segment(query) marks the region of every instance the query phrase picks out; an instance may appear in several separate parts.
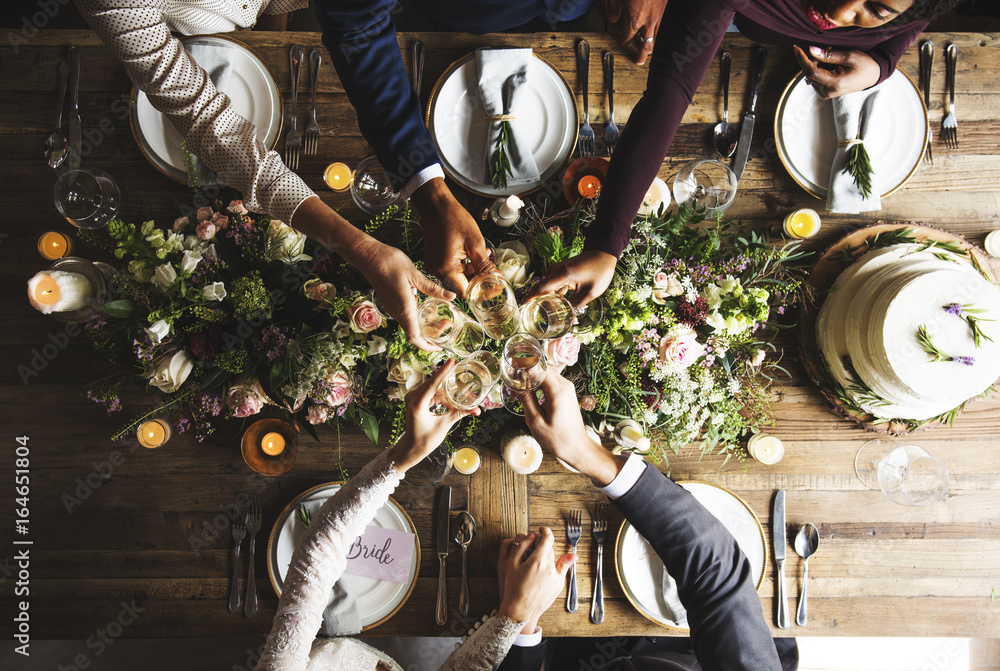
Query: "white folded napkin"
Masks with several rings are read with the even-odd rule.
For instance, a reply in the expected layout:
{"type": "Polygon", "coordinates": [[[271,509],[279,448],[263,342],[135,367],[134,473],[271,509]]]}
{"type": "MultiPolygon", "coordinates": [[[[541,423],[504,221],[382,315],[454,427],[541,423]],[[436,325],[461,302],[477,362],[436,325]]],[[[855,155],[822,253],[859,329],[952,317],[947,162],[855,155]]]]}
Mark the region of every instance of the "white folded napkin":
{"type": "Polygon", "coordinates": [[[517,106],[518,94],[527,81],[528,65],[532,56],[532,50],[528,48],[497,49],[481,48],[476,53],[479,90],[485,113],[493,121],[489,123],[485,142],[484,183],[492,184],[492,168],[496,141],[502,118],[508,118],[510,129],[507,150],[512,174],[507,177],[508,188],[537,181],[540,177],[536,163],[530,150],[519,137],[519,128],[524,128],[531,120],[517,117],[517,106]]]}
{"type": "Polygon", "coordinates": [[[361,632],[362,626],[358,610],[358,606],[349,577],[343,574],[331,591],[330,601],[324,611],[322,624],[318,634],[323,637],[336,637],[353,635],[361,632]]]}
{"type": "Polygon", "coordinates": [[[678,590],[676,582],[661,563],[662,570],[661,587],[660,594],[662,598],[662,603],[664,614],[671,618],[675,622],[678,627],[684,628],[688,627],[687,616],[685,607],[680,602],[678,590]]]}
{"type": "MultiPolygon", "coordinates": [[[[879,167],[872,158],[873,178],[873,190],[869,197],[865,198],[855,183],[853,178],[846,170],[849,147],[844,144],[858,137],[860,113],[867,99],[873,95],[877,95],[880,87],[876,87],[838,97],[831,100],[837,134],[838,147],[833,160],[830,181],[828,188],[827,208],[830,212],[856,214],[863,212],[881,210],[881,204],[877,177],[879,167]]],[[[877,132],[869,119],[866,132],[870,135],[877,132]]]]}
{"type": "MultiPolygon", "coordinates": [[[[225,93],[232,77],[231,55],[231,49],[220,45],[196,43],[184,44],[187,51],[201,68],[206,71],[217,90],[225,93]]],[[[192,163],[201,183],[208,184],[219,182],[217,176],[195,156],[192,154],[192,163]]]]}

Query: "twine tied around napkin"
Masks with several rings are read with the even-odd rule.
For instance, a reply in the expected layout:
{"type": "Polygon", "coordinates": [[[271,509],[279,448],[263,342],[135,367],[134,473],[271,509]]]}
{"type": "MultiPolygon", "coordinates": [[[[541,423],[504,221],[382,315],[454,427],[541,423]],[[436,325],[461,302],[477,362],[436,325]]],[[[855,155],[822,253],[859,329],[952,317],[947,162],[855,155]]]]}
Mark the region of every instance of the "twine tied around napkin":
{"type": "Polygon", "coordinates": [[[827,208],[830,212],[855,214],[881,209],[880,196],[876,188],[867,194],[863,193],[849,167],[853,156],[859,153],[853,148],[860,147],[864,151],[864,136],[868,133],[866,128],[859,129],[859,122],[864,108],[869,118],[864,125],[868,127],[871,117],[871,109],[880,87],[876,86],[870,89],[834,98],[831,102],[838,139],[837,150],[834,155],[828,189],[827,208]]]}
{"type": "Polygon", "coordinates": [[[477,77],[480,95],[486,116],[490,119],[485,140],[484,163],[484,182],[492,184],[497,190],[537,182],[540,176],[534,157],[519,133],[519,124],[511,124],[517,117],[513,112],[516,107],[520,92],[527,81],[529,63],[533,52],[530,48],[496,49],[481,48],[476,51],[477,77]]]}

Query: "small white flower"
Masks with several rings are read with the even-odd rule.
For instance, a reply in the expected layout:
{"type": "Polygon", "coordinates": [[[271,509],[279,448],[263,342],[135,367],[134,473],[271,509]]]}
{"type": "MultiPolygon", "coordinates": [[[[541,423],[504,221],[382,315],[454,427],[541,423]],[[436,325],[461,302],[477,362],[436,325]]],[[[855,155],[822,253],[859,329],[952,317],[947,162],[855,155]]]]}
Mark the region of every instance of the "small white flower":
{"type": "Polygon", "coordinates": [[[756,367],[760,365],[764,360],[766,356],[766,351],[762,349],[758,349],[753,357],[750,362],[749,362],[751,366],[756,367]]]}
{"type": "Polygon", "coordinates": [[[177,274],[170,262],[157,267],[153,277],[152,282],[165,288],[170,286],[177,279],[177,274]]]}
{"type": "Polygon", "coordinates": [[[184,251],[182,260],[180,266],[182,272],[193,272],[202,259],[202,255],[191,251],[188,250],[184,251]]]}
{"type": "Polygon", "coordinates": [[[375,335],[368,340],[368,355],[372,356],[380,354],[386,351],[387,347],[387,342],[385,338],[375,335]]]}
{"type": "Polygon", "coordinates": [[[280,260],[288,264],[292,264],[302,261],[309,261],[312,257],[303,253],[304,245],[308,237],[279,220],[272,220],[269,227],[268,256],[273,260],[280,260]]]}
{"type": "Polygon", "coordinates": [[[161,319],[153,324],[148,328],[144,329],[153,344],[156,345],[160,344],[170,333],[171,327],[169,323],[161,319]]]}
{"type": "Polygon", "coordinates": [[[205,286],[202,291],[203,297],[207,300],[223,301],[227,294],[224,283],[220,282],[215,282],[205,286]]]}

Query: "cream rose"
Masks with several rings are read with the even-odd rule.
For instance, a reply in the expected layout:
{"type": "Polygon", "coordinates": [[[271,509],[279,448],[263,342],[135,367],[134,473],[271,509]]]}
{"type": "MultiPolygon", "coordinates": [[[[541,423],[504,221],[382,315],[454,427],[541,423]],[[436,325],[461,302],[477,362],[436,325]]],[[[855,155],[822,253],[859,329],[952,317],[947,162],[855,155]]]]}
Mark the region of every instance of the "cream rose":
{"type": "Polygon", "coordinates": [[[369,333],[374,330],[383,326],[385,320],[373,302],[366,300],[357,300],[351,307],[349,311],[350,317],[350,326],[351,330],[357,333],[369,333]]]}
{"type": "Polygon", "coordinates": [[[681,295],[684,291],[677,277],[673,274],[669,274],[661,270],[654,275],[653,282],[654,289],[652,299],[656,303],[662,305],[667,297],[676,296],[681,295]]]}
{"type": "Polygon", "coordinates": [[[321,424],[326,422],[329,414],[327,406],[322,405],[314,405],[309,408],[307,415],[307,421],[311,424],[316,425],[321,424]]]}
{"type": "Polygon", "coordinates": [[[697,341],[693,332],[689,332],[680,334],[663,336],[659,348],[659,360],[677,369],[685,369],[691,365],[701,356],[705,353],[705,346],[697,341]]]}
{"type": "Polygon", "coordinates": [[[175,232],[180,232],[184,230],[187,226],[189,222],[189,218],[186,216],[176,218],[171,229],[175,232]]]}
{"type": "Polygon", "coordinates": [[[227,406],[233,410],[235,416],[239,418],[245,418],[259,413],[265,403],[270,402],[256,378],[250,378],[242,376],[227,392],[226,401],[227,406]]]}
{"type": "Polygon", "coordinates": [[[290,264],[310,260],[312,257],[303,253],[304,247],[307,237],[293,228],[278,220],[271,220],[269,229],[268,256],[273,260],[279,260],[290,264]]]}
{"type": "Polygon", "coordinates": [[[588,394],[580,398],[580,406],[582,410],[587,411],[592,411],[596,408],[597,398],[593,395],[588,394]]]}
{"type": "Polygon", "coordinates": [[[427,376],[422,365],[419,361],[414,361],[413,355],[407,354],[399,359],[390,359],[387,374],[388,381],[398,384],[399,390],[399,399],[403,399],[411,390],[421,385],[427,376]]]}
{"type": "Polygon", "coordinates": [[[248,214],[248,211],[243,204],[243,200],[231,200],[226,209],[231,213],[235,214],[244,215],[248,214]]]}
{"type": "Polygon", "coordinates": [[[755,354],[753,358],[750,360],[749,364],[754,367],[760,366],[766,358],[766,351],[763,349],[758,349],[755,354]]]}
{"type": "Polygon", "coordinates": [[[330,390],[324,400],[327,405],[331,407],[337,407],[348,404],[353,398],[353,393],[350,378],[342,371],[338,371],[327,376],[327,382],[330,386],[330,390]]]}
{"type": "Polygon", "coordinates": [[[527,269],[530,259],[526,246],[520,242],[513,241],[500,244],[496,249],[496,267],[513,286],[519,286],[527,280],[527,269]]]}
{"type": "Polygon", "coordinates": [[[197,210],[196,217],[197,221],[201,222],[207,220],[211,219],[215,213],[213,209],[209,206],[205,206],[197,210]]]}
{"type": "Polygon", "coordinates": [[[193,358],[187,350],[180,350],[174,353],[162,356],[155,360],[145,374],[150,384],[165,393],[173,393],[184,383],[191,373],[194,367],[193,358]]]}
{"type": "Polygon", "coordinates": [[[325,283],[317,277],[306,281],[303,286],[302,290],[304,295],[311,300],[320,301],[330,301],[337,296],[336,288],[330,283],[325,283]]]}
{"type": "Polygon", "coordinates": [[[218,227],[209,220],[200,220],[196,228],[196,236],[202,240],[210,240],[214,238],[218,229],[218,227]]]}
{"type": "Polygon", "coordinates": [[[544,341],[544,348],[547,364],[560,373],[568,366],[576,365],[581,345],[577,337],[573,334],[568,334],[556,339],[551,339],[544,341]]]}

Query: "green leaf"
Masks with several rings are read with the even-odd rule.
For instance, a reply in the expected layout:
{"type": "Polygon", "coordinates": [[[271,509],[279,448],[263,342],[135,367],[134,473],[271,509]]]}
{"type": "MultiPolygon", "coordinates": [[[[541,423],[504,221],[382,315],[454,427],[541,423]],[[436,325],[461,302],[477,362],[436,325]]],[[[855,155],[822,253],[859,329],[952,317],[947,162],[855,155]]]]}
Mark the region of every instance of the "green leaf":
{"type": "Polygon", "coordinates": [[[102,308],[102,312],[112,317],[125,318],[130,317],[135,311],[135,306],[131,301],[123,299],[106,302],[102,308]]]}
{"type": "Polygon", "coordinates": [[[361,423],[361,427],[369,439],[376,445],[378,445],[379,431],[379,427],[378,420],[374,414],[367,410],[359,410],[358,414],[361,423]]]}
{"type": "Polygon", "coordinates": [[[228,372],[220,368],[217,368],[205,376],[200,386],[200,391],[207,391],[221,386],[229,376],[228,372]]]}
{"type": "Polygon", "coordinates": [[[277,360],[272,366],[269,373],[269,380],[271,388],[280,388],[284,373],[285,367],[284,363],[280,360],[277,360]]]}

